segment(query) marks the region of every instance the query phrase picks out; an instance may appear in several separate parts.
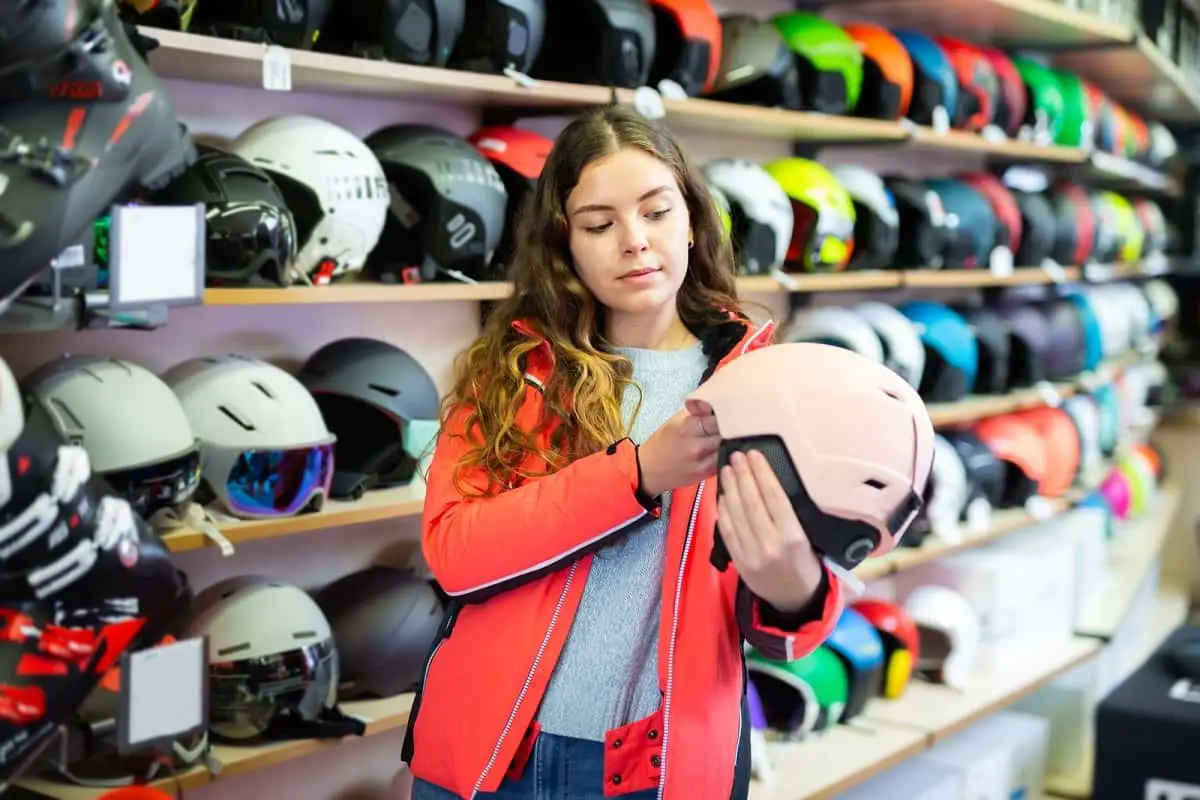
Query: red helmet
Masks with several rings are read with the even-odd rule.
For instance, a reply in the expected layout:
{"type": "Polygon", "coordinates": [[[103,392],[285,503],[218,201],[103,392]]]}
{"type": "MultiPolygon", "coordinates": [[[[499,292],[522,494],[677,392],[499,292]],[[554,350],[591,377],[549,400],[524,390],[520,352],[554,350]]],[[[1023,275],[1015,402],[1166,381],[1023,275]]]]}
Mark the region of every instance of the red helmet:
{"type": "Polygon", "coordinates": [[[722,35],[721,21],[712,5],[706,0],[648,0],[655,17],[656,39],[650,77],[652,86],[662,79],[671,79],[680,85],[689,96],[695,97],[707,94],[714,86],[721,61],[722,35]]]}
{"type": "Polygon", "coordinates": [[[1022,217],[1019,205],[1012,193],[997,176],[983,171],[960,176],[960,179],[976,189],[986,198],[1003,230],[1007,235],[1006,245],[1015,257],[1019,249],[1023,233],[1022,217]]]}
{"type": "Polygon", "coordinates": [[[509,180],[505,173],[510,172],[532,183],[536,181],[553,146],[551,140],[539,134],[512,126],[488,126],[475,131],[469,138],[471,144],[493,163],[504,179],[507,189],[509,180]]]}
{"type": "Polygon", "coordinates": [[[878,632],[883,642],[885,655],[884,678],[881,694],[886,698],[893,699],[901,696],[911,676],[919,657],[920,649],[919,631],[915,623],[902,608],[892,603],[876,598],[865,598],[854,603],[852,607],[864,617],[878,632]]]}
{"type": "Polygon", "coordinates": [[[991,122],[1001,91],[1000,82],[991,61],[974,45],[955,38],[942,36],[934,38],[953,64],[960,88],[953,121],[955,127],[971,131],[978,131],[991,122]]]}

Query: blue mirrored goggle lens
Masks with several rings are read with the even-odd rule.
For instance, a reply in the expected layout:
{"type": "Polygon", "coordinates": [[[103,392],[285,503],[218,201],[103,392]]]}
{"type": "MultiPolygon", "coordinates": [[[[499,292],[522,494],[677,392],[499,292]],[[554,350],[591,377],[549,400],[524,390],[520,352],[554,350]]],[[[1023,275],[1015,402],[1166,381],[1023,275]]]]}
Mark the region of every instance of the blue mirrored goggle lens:
{"type": "Polygon", "coordinates": [[[321,445],[313,447],[287,450],[257,450],[242,452],[235,461],[226,480],[226,487],[231,511],[244,513],[288,515],[297,513],[309,502],[317,491],[328,492],[333,470],[333,445],[321,445]]]}

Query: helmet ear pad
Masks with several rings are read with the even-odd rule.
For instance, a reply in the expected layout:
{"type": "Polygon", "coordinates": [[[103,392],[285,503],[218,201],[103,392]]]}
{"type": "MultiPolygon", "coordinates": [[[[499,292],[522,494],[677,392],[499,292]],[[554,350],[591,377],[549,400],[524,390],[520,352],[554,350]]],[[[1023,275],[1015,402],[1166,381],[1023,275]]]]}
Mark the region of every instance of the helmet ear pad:
{"type": "Polygon", "coordinates": [[[859,99],[853,114],[858,117],[893,120],[899,118],[902,96],[900,85],[888,81],[875,59],[863,58],[863,83],[859,99]]]}
{"type": "Polygon", "coordinates": [[[804,106],[809,110],[831,115],[842,116],[848,114],[848,88],[845,76],[839,71],[821,71],[809,60],[798,54],[795,57],[799,74],[801,90],[804,106]]]}

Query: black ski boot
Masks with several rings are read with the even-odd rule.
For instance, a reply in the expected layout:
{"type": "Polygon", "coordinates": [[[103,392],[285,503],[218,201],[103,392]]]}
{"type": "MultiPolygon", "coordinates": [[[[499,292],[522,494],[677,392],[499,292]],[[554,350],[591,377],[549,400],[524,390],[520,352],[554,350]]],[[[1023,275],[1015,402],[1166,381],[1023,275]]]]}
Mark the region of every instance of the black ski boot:
{"type": "Polygon", "coordinates": [[[0,298],[11,298],[36,277],[62,250],[81,239],[93,222],[130,187],[158,190],[195,161],[195,145],[177,118],[163,86],[138,51],[120,19],[113,0],[18,0],[17,6],[0,11],[0,298]]]}

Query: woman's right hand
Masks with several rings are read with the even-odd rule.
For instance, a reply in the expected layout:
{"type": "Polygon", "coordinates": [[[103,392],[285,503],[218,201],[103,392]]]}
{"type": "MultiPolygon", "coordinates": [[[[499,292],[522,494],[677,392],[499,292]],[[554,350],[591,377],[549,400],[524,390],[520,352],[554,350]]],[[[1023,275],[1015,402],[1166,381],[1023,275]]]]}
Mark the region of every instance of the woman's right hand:
{"type": "Polygon", "coordinates": [[[670,418],[644,443],[639,446],[638,455],[641,472],[641,489],[648,497],[657,497],[667,491],[683,486],[691,485],[716,474],[721,438],[716,419],[708,405],[689,400],[688,407],[670,418]]]}

